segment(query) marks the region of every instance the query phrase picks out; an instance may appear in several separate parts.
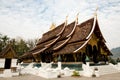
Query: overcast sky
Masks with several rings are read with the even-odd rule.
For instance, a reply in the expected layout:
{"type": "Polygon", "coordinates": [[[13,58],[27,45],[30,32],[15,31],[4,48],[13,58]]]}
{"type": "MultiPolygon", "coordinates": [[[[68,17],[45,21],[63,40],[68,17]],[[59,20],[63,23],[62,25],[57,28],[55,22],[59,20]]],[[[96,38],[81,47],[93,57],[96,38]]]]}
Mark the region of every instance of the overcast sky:
{"type": "Polygon", "coordinates": [[[98,10],[97,14],[100,28],[103,35],[107,42],[107,44],[110,49],[116,47],[120,46],[120,0],[0,0],[0,33],[7,35],[11,38],[21,37],[25,39],[27,39],[40,38],[43,33],[48,31],[52,22],[53,22],[57,25],[58,25],[64,22],[67,15],[69,16],[68,19],[68,23],[69,23],[76,19],[75,18],[76,15],[79,11],[79,23],[93,17],[93,13],[95,12],[97,6],[98,6],[98,10]]]}

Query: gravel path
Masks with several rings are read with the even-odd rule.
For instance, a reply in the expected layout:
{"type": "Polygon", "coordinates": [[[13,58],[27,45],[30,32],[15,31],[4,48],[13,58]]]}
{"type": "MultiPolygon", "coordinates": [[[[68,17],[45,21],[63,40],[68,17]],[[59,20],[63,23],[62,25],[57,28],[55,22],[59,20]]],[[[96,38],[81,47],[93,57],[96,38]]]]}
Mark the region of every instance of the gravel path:
{"type": "Polygon", "coordinates": [[[120,80],[120,73],[113,73],[115,74],[111,74],[103,75],[99,77],[90,77],[92,78],[86,77],[64,77],[60,78],[48,79],[42,78],[38,76],[32,75],[24,75],[16,77],[8,78],[0,78],[0,80],[120,80]]]}

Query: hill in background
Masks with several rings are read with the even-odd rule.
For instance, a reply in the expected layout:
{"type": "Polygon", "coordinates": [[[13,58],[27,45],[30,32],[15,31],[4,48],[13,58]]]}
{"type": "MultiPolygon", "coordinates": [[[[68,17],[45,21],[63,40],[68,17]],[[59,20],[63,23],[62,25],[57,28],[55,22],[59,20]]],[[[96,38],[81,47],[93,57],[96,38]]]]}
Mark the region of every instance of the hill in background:
{"type": "Polygon", "coordinates": [[[113,55],[112,58],[118,58],[119,57],[120,59],[120,47],[116,47],[118,48],[113,48],[111,51],[113,55]]]}

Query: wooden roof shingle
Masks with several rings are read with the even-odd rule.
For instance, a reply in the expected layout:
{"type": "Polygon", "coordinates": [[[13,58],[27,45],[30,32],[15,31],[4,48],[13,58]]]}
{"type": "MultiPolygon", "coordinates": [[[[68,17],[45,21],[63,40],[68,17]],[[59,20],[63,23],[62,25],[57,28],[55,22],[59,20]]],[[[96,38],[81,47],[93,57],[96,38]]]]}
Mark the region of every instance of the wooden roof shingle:
{"type": "Polygon", "coordinates": [[[0,58],[17,58],[18,57],[11,44],[8,44],[2,51],[0,54],[0,58]]]}

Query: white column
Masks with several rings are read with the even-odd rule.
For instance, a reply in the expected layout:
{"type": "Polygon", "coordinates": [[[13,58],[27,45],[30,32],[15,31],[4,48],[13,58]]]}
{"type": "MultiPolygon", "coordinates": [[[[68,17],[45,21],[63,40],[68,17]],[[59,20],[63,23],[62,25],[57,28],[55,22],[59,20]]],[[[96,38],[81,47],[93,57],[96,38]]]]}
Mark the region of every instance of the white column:
{"type": "Polygon", "coordinates": [[[86,62],[86,64],[89,68],[89,62],[86,62]]]}
{"type": "Polygon", "coordinates": [[[62,70],[61,69],[61,56],[59,54],[58,61],[58,69],[62,70]]]}
{"type": "Polygon", "coordinates": [[[60,69],[62,69],[61,66],[61,62],[58,62],[58,69],[62,70],[60,69]]]}

